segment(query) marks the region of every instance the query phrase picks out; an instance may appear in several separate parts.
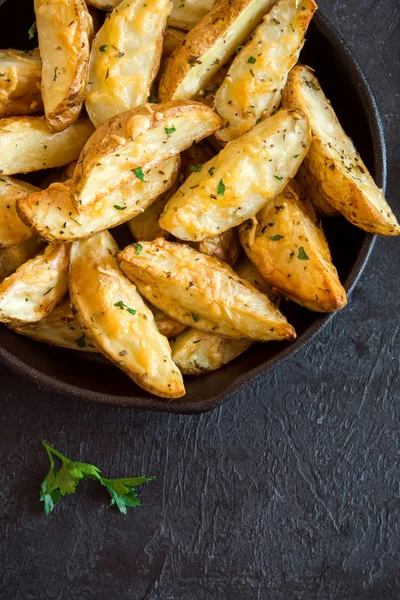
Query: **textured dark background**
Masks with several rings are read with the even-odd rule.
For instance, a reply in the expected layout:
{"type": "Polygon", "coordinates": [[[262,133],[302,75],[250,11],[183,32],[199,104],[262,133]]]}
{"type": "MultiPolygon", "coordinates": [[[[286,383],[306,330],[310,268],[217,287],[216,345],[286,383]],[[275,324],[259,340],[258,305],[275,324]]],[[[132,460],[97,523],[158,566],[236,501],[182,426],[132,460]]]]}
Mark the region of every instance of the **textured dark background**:
{"type": "MultiPolygon", "coordinates": [[[[292,359],[212,413],[194,417],[144,413],[74,402],[40,389],[0,366],[1,387],[0,548],[0,597],[8,600],[53,599],[191,600],[400,599],[399,432],[399,246],[396,240],[378,239],[372,257],[350,303],[310,345],[292,359]],[[38,485],[47,470],[47,458],[38,444],[44,438],[72,457],[92,461],[113,477],[154,473],[158,479],[140,490],[143,507],[131,510],[126,517],[106,508],[107,496],[93,484],[85,484],[75,496],[67,497],[52,515],[46,519],[38,502],[38,485]]],[[[320,0],[320,9],[338,27],[359,60],[375,92],[385,125],[389,159],[389,199],[400,212],[399,117],[400,10],[396,0],[320,0]]]]}

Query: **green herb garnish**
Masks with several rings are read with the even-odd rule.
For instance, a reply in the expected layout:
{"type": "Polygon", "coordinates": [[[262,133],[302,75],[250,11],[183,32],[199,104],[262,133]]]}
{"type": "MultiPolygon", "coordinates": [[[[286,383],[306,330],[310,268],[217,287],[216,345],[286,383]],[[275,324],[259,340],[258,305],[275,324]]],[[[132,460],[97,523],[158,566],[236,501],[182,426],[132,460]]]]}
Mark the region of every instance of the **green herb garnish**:
{"type": "Polygon", "coordinates": [[[40,499],[44,504],[44,511],[46,515],[53,511],[55,507],[61,500],[64,495],[74,493],[80,481],[89,479],[97,481],[106,488],[110,495],[111,499],[109,506],[116,505],[120,512],[126,514],[128,507],[140,506],[140,502],[135,490],[135,488],[150,480],[154,480],[156,477],[145,477],[114,479],[110,479],[101,477],[99,468],[91,464],[72,461],[42,440],[42,444],[46,450],[50,463],[50,469],[40,486],[40,499]],[[58,471],[55,465],[55,459],[61,460],[61,467],[58,471]]]}
{"type": "Polygon", "coordinates": [[[137,311],[136,310],[129,307],[121,300],[114,304],[114,306],[119,308],[122,310],[127,310],[130,314],[135,315],[137,311]]]}
{"type": "Polygon", "coordinates": [[[80,348],[83,348],[87,346],[85,333],[83,333],[80,337],[75,340],[76,345],[80,348]]]}
{"type": "Polygon", "coordinates": [[[303,260],[309,260],[309,258],[306,253],[303,247],[300,247],[298,253],[298,259],[303,260]]]}
{"type": "Polygon", "coordinates": [[[225,192],[226,187],[223,181],[223,179],[221,179],[218,184],[217,190],[217,194],[223,196],[225,192]]]}
{"type": "Polygon", "coordinates": [[[201,164],[197,164],[199,165],[191,165],[190,167],[190,171],[193,172],[200,172],[202,168],[203,165],[201,164]]]}
{"type": "Polygon", "coordinates": [[[236,51],[236,56],[244,46],[242,45],[237,45],[236,48],[235,53],[236,51]]]}
{"type": "Polygon", "coordinates": [[[124,210],[128,207],[126,206],[122,207],[118,205],[113,205],[113,209],[114,208],[118,210],[124,210]]]}
{"type": "Polygon", "coordinates": [[[135,254],[138,255],[140,254],[143,248],[143,247],[139,242],[136,247],[136,251],[135,254]]]}
{"type": "Polygon", "coordinates": [[[293,158],[296,159],[301,155],[299,154],[295,155],[294,154],[293,158]]]}
{"type": "Polygon", "coordinates": [[[200,319],[198,315],[194,313],[191,313],[191,315],[195,323],[199,322],[200,319]]]}
{"type": "Polygon", "coordinates": [[[279,235],[275,235],[271,237],[270,236],[266,236],[269,240],[274,241],[278,241],[284,238],[284,236],[277,234],[279,235]]]}
{"type": "Polygon", "coordinates": [[[256,62],[256,58],[252,56],[250,56],[247,61],[247,63],[252,64],[254,64],[256,62]]]}
{"type": "Polygon", "coordinates": [[[167,135],[170,135],[176,131],[176,129],[173,125],[171,128],[165,128],[165,131],[167,135]]]}
{"type": "Polygon", "coordinates": [[[259,124],[262,120],[261,118],[258,118],[255,123],[255,125],[259,124]]]}
{"type": "Polygon", "coordinates": [[[275,178],[280,181],[284,180],[282,179],[284,178],[276,175],[274,175],[274,179],[275,178]]]}
{"type": "Polygon", "coordinates": [[[99,47],[100,52],[106,52],[108,48],[108,43],[105,44],[99,47]]]}
{"type": "Polygon", "coordinates": [[[140,179],[141,181],[145,182],[144,175],[141,167],[136,167],[138,168],[133,169],[133,171],[136,177],[140,179]]]}
{"type": "Polygon", "coordinates": [[[208,173],[211,175],[209,176],[213,176],[213,175],[215,171],[215,167],[211,167],[208,171],[208,173]]]}
{"type": "Polygon", "coordinates": [[[28,31],[28,35],[29,39],[33,39],[37,31],[37,25],[36,21],[34,21],[28,31]]]}

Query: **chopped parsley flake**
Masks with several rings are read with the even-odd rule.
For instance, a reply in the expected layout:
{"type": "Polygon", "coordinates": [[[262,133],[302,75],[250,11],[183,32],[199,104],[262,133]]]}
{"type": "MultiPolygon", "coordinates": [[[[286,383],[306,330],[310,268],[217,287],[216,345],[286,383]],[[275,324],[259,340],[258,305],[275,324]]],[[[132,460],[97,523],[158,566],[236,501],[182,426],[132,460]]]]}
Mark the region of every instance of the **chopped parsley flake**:
{"type": "Polygon", "coordinates": [[[213,176],[213,175],[215,171],[215,167],[211,167],[208,171],[208,173],[211,175],[209,176],[213,176]]]}
{"type": "Polygon", "coordinates": [[[140,254],[143,248],[141,244],[139,242],[136,247],[136,251],[135,254],[138,255],[140,254]]]}
{"type": "Polygon", "coordinates": [[[4,179],[0,178],[0,182],[6,183],[8,182],[4,179]]]}
{"type": "Polygon", "coordinates": [[[275,178],[280,181],[284,180],[282,179],[284,178],[276,175],[274,175],[274,179],[275,178]]]}
{"type": "Polygon", "coordinates": [[[37,25],[36,21],[34,21],[28,31],[28,35],[29,39],[33,39],[37,31],[37,25]]]}
{"type": "Polygon", "coordinates": [[[171,128],[165,128],[165,131],[167,135],[170,135],[176,131],[176,129],[173,125],[171,128]]]}
{"type": "Polygon", "coordinates": [[[126,206],[122,207],[118,205],[113,205],[113,207],[117,210],[124,210],[128,207],[126,206]]]}
{"type": "Polygon", "coordinates": [[[138,168],[133,169],[133,171],[136,177],[140,179],[141,181],[145,182],[144,175],[141,167],[136,167],[138,168]]]}
{"type": "Polygon", "coordinates": [[[261,118],[258,118],[255,123],[255,125],[259,124],[262,120],[261,118]]]}
{"type": "Polygon", "coordinates": [[[135,315],[137,311],[136,310],[129,307],[121,300],[114,304],[114,305],[122,310],[126,309],[130,314],[135,315]]]}
{"type": "Polygon", "coordinates": [[[244,46],[242,45],[237,45],[236,48],[236,53],[237,55],[244,46]]]}
{"type": "Polygon", "coordinates": [[[106,52],[108,48],[108,43],[105,44],[99,47],[100,52],[106,52]]]}
{"type": "Polygon", "coordinates": [[[191,315],[195,323],[199,322],[200,319],[198,315],[194,313],[191,313],[191,315]]]}
{"type": "Polygon", "coordinates": [[[309,260],[309,258],[304,250],[304,248],[302,247],[300,247],[298,253],[298,259],[303,260],[309,260]]]}
{"type": "Polygon", "coordinates": [[[252,56],[250,56],[247,61],[247,63],[252,64],[254,64],[256,62],[256,58],[252,56]]]}
{"type": "Polygon", "coordinates": [[[134,315],[136,314],[136,310],[128,307],[126,310],[131,314],[134,315]]]}
{"type": "Polygon", "coordinates": [[[292,157],[295,159],[297,159],[300,155],[301,154],[297,154],[292,157]]]}
{"type": "Polygon", "coordinates": [[[83,333],[80,337],[75,340],[76,345],[80,348],[86,347],[87,346],[86,339],[86,335],[83,333]]]}
{"type": "Polygon", "coordinates": [[[226,187],[223,181],[223,179],[221,179],[218,184],[217,190],[217,194],[223,196],[225,192],[226,187]]]}
{"type": "Polygon", "coordinates": [[[203,165],[201,163],[197,165],[191,165],[190,167],[190,171],[193,172],[200,172],[202,168],[203,165]]]}
{"type": "Polygon", "coordinates": [[[284,238],[284,236],[277,234],[279,235],[275,235],[271,237],[270,236],[266,236],[269,240],[274,241],[278,241],[284,238]]]}

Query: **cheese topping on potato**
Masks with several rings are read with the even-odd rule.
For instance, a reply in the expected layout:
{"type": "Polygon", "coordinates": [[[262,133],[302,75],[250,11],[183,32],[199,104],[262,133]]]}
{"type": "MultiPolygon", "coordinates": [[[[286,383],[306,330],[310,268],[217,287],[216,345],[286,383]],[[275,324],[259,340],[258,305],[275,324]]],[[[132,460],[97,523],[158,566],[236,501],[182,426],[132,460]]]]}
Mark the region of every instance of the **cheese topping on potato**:
{"type": "Polygon", "coordinates": [[[0,117],[26,115],[37,113],[43,111],[43,103],[40,89],[41,83],[41,62],[38,48],[31,51],[11,50],[0,50],[0,117]]]}

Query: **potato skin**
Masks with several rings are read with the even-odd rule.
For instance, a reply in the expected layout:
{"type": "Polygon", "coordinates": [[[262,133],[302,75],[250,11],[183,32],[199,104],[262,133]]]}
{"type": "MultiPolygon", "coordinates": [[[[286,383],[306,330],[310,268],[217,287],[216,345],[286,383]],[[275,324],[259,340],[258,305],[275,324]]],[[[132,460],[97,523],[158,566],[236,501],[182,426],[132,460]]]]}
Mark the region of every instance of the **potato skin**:
{"type": "Polygon", "coordinates": [[[132,170],[139,167],[144,171],[177,154],[195,142],[210,135],[220,126],[221,120],[211,109],[199,103],[192,102],[173,102],[162,104],[146,104],[116,116],[112,118],[94,132],[83,149],[73,176],[73,201],[78,211],[84,210],[86,206],[92,204],[120,185],[135,177],[132,170]],[[171,134],[167,133],[170,127],[176,130],[171,134]],[[149,136],[153,143],[149,144],[149,136]]]}
{"type": "Polygon", "coordinates": [[[33,231],[22,222],[17,212],[17,201],[39,191],[39,189],[29,183],[11,178],[6,178],[2,177],[0,180],[0,249],[8,248],[15,245],[19,244],[33,235],[33,231]]]}
{"type": "Polygon", "coordinates": [[[47,124],[51,131],[56,132],[64,130],[76,121],[80,114],[84,99],[87,77],[91,38],[93,34],[93,22],[84,0],[34,0],[40,53],[42,61],[42,81],[41,86],[47,124]]]}
{"type": "Polygon", "coordinates": [[[49,131],[44,117],[34,116],[26,116],[22,117],[12,117],[0,119],[0,175],[12,175],[63,166],[77,159],[82,148],[93,131],[93,126],[87,118],[81,118],[67,129],[56,134],[49,131]]]}
{"type": "Polygon", "coordinates": [[[307,152],[311,139],[311,134],[307,120],[302,112],[281,110],[253,127],[251,131],[230,143],[217,155],[190,176],[168,202],[159,222],[161,227],[179,239],[191,241],[201,241],[208,237],[212,237],[240,224],[257,213],[264,204],[281,192],[289,181],[296,173],[307,152]]]}
{"type": "Polygon", "coordinates": [[[339,280],[336,269],[332,263],[328,243],[322,230],[318,225],[314,209],[296,182],[292,182],[283,192],[270,202],[252,219],[243,224],[239,229],[240,240],[248,257],[254,264],[264,279],[279,290],[283,295],[306,308],[318,312],[330,312],[342,309],[347,303],[346,293],[339,280]]]}
{"type": "Polygon", "coordinates": [[[246,39],[272,4],[274,0],[217,0],[209,12],[188,33],[184,41],[174,52],[168,60],[163,74],[160,81],[159,92],[159,99],[164,102],[168,100],[193,98],[207,83],[207,82],[232,55],[235,51],[237,45],[246,39]]]}
{"type": "Polygon", "coordinates": [[[98,127],[117,114],[121,113],[143,104],[148,100],[152,83],[159,69],[163,45],[163,36],[169,14],[172,8],[172,0],[148,0],[144,3],[140,0],[123,0],[115,10],[110,13],[94,39],[91,50],[87,92],[85,102],[88,114],[95,127],[98,127]]]}
{"type": "Polygon", "coordinates": [[[184,396],[185,390],[181,374],[173,362],[167,339],[159,333],[152,313],[139,294],[136,288],[119,269],[115,258],[118,248],[110,233],[102,232],[89,239],[73,242],[71,252],[70,283],[70,292],[72,305],[77,311],[76,315],[84,332],[100,351],[138,385],[152,394],[166,398],[177,398],[184,396]]]}
{"type": "Polygon", "coordinates": [[[283,89],[286,83],[288,74],[296,63],[303,45],[307,29],[317,7],[314,0],[304,0],[300,3],[289,0],[278,0],[251,36],[250,40],[238,54],[234,60],[224,81],[216,93],[214,107],[223,120],[223,127],[215,134],[220,143],[224,144],[243,135],[261,118],[269,116],[279,108],[283,89]]]}
{"type": "Polygon", "coordinates": [[[42,252],[22,265],[11,275],[0,284],[0,321],[6,323],[13,321],[20,323],[30,323],[38,321],[49,315],[63,299],[68,290],[68,272],[70,249],[69,245],[54,245],[49,246],[42,252]]]}
{"type": "Polygon", "coordinates": [[[383,193],[376,185],[350,138],[345,133],[329,101],[324,94],[313,71],[304,65],[297,65],[290,73],[282,101],[283,107],[301,109],[309,119],[313,136],[309,152],[304,161],[304,165],[312,176],[316,185],[323,195],[325,200],[356,226],[371,233],[392,236],[400,235],[400,225],[385,199],[383,193]]]}
{"type": "Polygon", "coordinates": [[[230,267],[214,258],[204,255],[190,247],[160,239],[153,242],[145,242],[131,245],[118,254],[117,258],[121,269],[137,286],[142,294],[153,304],[183,324],[233,338],[247,338],[263,341],[289,339],[295,339],[295,332],[280,312],[267,298],[248,283],[241,280],[230,267]]]}
{"type": "Polygon", "coordinates": [[[229,266],[234,267],[239,257],[240,251],[240,246],[236,228],[230,229],[216,236],[207,238],[197,243],[191,245],[202,253],[212,257],[214,257],[228,264],[229,266]]]}
{"type": "Polygon", "coordinates": [[[332,217],[340,215],[339,211],[329,204],[324,194],[320,189],[318,182],[313,176],[303,162],[298,171],[295,178],[302,188],[307,197],[313,205],[319,215],[325,217],[332,217]]]}
{"type": "Polygon", "coordinates": [[[173,8],[169,19],[169,23],[171,26],[185,30],[190,30],[210,11],[214,3],[214,0],[173,0],[173,8]]]}
{"type": "Polygon", "coordinates": [[[152,310],[157,327],[160,333],[169,339],[174,337],[178,335],[183,332],[186,328],[186,326],[173,319],[168,315],[156,307],[150,306],[151,310],[152,310]]]}
{"type": "Polygon", "coordinates": [[[146,171],[146,183],[136,178],[122,185],[106,196],[101,201],[84,213],[79,214],[73,206],[71,192],[71,180],[53,184],[48,188],[21,199],[17,203],[17,209],[19,217],[29,228],[43,239],[50,242],[64,243],[87,237],[99,232],[122,224],[136,215],[140,215],[154,201],[174,184],[178,176],[180,160],[178,155],[169,159],[154,169],[146,171]]]}
{"type": "Polygon", "coordinates": [[[0,50],[0,72],[2,76],[0,78],[0,117],[31,115],[43,111],[43,103],[40,89],[41,83],[41,63],[39,51],[37,48],[31,51],[26,51],[10,49],[6,50],[0,50]]]}
{"type": "Polygon", "coordinates": [[[163,42],[162,53],[162,58],[168,58],[173,52],[182,42],[186,36],[186,32],[176,28],[168,26],[165,33],[163,42]]]}
{"type": "Polygon", "coordinates": [[[46,317],[36,323],[20,324],[11,322],[9,325],[14,331],[31,339],[59,347],[86,352],[95,353],[99,352],[94,345],[87,341],[81,328],[70,306],[68,298],[46,317]]]}
{"type": "Polygon", "coordinates": [[[35,256],[40,251],[44,244],[42,240],[35,236],[31,236],[31,237],[20,243],[11,247],[1,250],[0,251],[0,284],[6,278],[13,274],[19,267],[35,256]]]}

